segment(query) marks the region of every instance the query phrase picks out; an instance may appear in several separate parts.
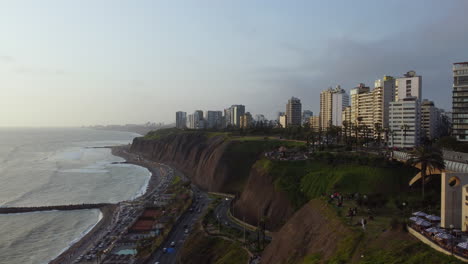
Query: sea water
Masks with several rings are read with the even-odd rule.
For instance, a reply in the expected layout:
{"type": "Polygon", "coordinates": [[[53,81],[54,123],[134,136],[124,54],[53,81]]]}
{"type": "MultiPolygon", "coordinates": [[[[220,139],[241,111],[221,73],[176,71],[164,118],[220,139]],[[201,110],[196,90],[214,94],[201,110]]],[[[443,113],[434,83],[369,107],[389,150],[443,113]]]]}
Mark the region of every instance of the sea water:
{"type": "MultiPolygon", "coordinates": [[[[151,174],[146,168],[128,164],[115,164],[124,160],[112,155],[110,149],[98,147],[127,144],[138,134],[122,132],[94,130],[81,128],[26,129],[0,128],[0,207],[59,205],[69,204],[115,202],[132,199],[142,194],[151,174]]],[[[93,227],[100,218],[100,210],[57,211],[7,215],[0,215],[0,263],[46,263],[59,254],[93,227]]]]}

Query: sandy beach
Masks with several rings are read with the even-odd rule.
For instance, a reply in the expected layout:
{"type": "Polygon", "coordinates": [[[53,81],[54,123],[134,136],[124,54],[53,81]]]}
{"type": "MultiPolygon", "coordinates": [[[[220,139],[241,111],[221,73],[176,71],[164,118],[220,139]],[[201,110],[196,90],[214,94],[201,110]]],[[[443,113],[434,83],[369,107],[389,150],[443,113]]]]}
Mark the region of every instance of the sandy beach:
{"type": "MultiPolygon", "coordinates": [[[[94,245],[98,241],[104,236],[113,219],[114,213],[118,210],[119,204],[111,205],[105,206],[100,209],[102,213],[102,219],[88,233],[58,256],[53,260],[48,263],[55,264],[70,263],[81,255],[89,251],[94,245]]],[[[118,156],[126,160],[124,163],[132,164],[147,168],[151,173],[151,177],[149,181],[144,194],[136,199],[145,199],[147,195],[153,192],[160,181],[160,171],[159,164],[149,161],[141,160],[137,155],[129,153],[129,145],[123,146],[110,147],[113,155],[118,156]]]]}

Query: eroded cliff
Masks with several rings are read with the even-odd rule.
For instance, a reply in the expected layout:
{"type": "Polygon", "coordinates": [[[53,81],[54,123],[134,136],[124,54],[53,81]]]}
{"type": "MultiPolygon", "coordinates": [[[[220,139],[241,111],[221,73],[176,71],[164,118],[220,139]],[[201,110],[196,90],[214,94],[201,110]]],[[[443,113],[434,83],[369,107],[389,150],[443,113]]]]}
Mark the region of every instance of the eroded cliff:
{"type": "Polygon", "coordinates": [[[254,163],[258,160],[265,149],[275,147],[275,143],[271,141],[245,141],[233,139],[227,139],[221,136],[208,137],[202,133],[187,133],[171,135],[156,140],[141,138],[135,138],[131,147],[131,151],[140,154],[149,159],[165,163],[175,167],[189,177],[196,184],[207,191],[222,192],[236,194],[239,198],[235,203],[235,216],[241,219],[245,217],[246,222],[256,226],[260,217],[267,216],[267,229],[272,230],[278,229],[294,211],[284,193],[275,189],[272,178],[269,174],[253,168],[254,163]]]}

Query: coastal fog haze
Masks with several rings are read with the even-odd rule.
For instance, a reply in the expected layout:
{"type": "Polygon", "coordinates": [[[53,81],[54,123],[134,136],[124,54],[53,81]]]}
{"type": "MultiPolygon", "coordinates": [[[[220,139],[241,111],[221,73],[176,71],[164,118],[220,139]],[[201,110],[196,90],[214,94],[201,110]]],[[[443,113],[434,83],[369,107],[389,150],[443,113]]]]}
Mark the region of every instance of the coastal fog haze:
{"type": "Polygon", "coordinates": [[[339,84],[348,89],[362,82],[370,84],[383,75],[400,75],[409,70],[415,70],[424,77],[425,95],[444,108],[450,108],[450,95],[443,92],[449,88],[451,77],[450,64],[467,56],[466,46],[468,35],[462,33],[468,26],[465,16],[468,5],[465,0],[443,1],[434,0],[400,1],[335,1],[325,4],[321,1],[155,1],[119,1],[108,0],[98,1],[20,0],[0,2],[0,71],[1,77],[0,126],[73,126],[105,124],[143,123],[149,121],[172,123],[174,111],[192,111],[202,105],[207,109],[218,109],[240,102],[249,105],[251,113],[264,113],[270,119],[283,106],[285,97],[293,95],[300,97],[313,112],[320,110],[315,95],[325,88],[339,84]]]}
{"type": "Polygon", "coordinates": [[[301,264],[324,263],[369,264],[459,264],[468,262],[468,0],[329,0],[72,0],[0,0],[0,264],[301,264]]]}

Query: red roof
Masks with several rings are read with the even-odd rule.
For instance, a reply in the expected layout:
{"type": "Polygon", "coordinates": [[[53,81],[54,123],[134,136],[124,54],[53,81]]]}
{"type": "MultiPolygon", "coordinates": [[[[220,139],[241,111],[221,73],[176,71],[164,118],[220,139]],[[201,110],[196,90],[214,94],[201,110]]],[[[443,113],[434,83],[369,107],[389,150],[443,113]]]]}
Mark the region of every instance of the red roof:
{"type": "Polygon", "coordinates": [[[149,217],[156,218],[162,215],[162,211],[161,211],[157,209],[147,209],[143,212],[142,217],[149,217]]]}

